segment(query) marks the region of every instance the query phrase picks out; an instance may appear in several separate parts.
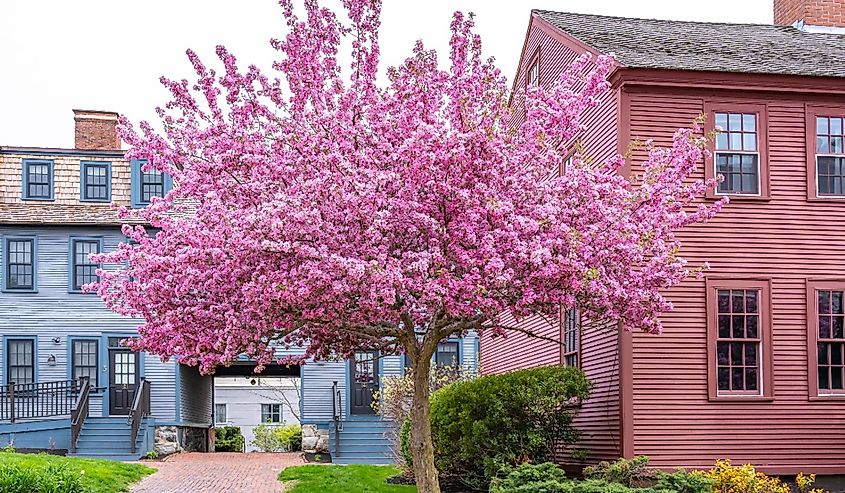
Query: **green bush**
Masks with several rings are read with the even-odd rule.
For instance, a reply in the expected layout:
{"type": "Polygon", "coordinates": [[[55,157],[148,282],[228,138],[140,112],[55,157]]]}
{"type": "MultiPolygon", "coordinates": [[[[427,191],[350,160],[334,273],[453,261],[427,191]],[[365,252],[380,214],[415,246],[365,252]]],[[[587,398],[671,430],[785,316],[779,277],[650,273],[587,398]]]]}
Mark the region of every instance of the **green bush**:
{"type": "Polygon", "coordinates": [[[215,443],[215,450],[219,452],[242,452],[244,449],[244,439],[240,427],[232,426],[226,426],[224,427],[215,429],[216,440],[215,443]]]}
{"type": "Polygon", "coordinates": [[[16,464],[0,464],[0,492],[5,493],[84,493],[81,474],[70,470],[66,465],[50,464],[43,467],[22,467],[16,464]]]}
{"type": "Polygon", "coordinates": [[[594,479],[606,481],[610,483],[617,483],[626,486],[632,486],[640,482],[650,480],[654,478],[654,473],[648,468],[649,456],[642,455],[629,460],[621,458],[614,462],[603,461],[596,465],[584,468],[584,476],[589,479],[594,479]]]}
{"type": "MultiPolygon", "coordinates": [[[[579,437],[578,431],[571,426],[575,410],[571,403],[588,396],[590,384],[581,371],[570,367],[554,367],[522,370],[500,375],[486,376],[475,380],[459,382],[447,386],[434,393],[431,400],[431,422],[437,468],[444,476],[456,478],[471,488],[486,489],[490,481],[503,466],[514,466],[524,462],[538,463],[553,460],[556,449],[561,445],[574,443],[579,437]]],[[[409,430],[405,434],[402,449],[403,456],[408,456],[409,430]]]]}
{"type": "Polygon", "coordinates": [[[710,493],[713,481],[701,474],[691,474],[681,469],[673,473],[669,473],[657,472],[658,479],[655,488],[660,489],[667,490],[678,493],[710,493]]]}
{"type": "Polygon", "coordinates": [[[671,489],[665,489],[659,485],[654,488],[634,488],[621,484],[598,479],[589,479],[584,481],[570,480],[566,479],[565,474],[557,465],[550,463],[544,463],[539,465],[523,464],[515,468],[505,467],[498,478],[493,479],[490,485],[489,493],[682,493],[671,489]]]}
{"type": "Polygon", "coordinates": [[[299,425],[277,426],[270,426],[262,424],[253,429],[255,437],[251,444],[263,452],[297,451],[301,450],[302,436],[301,428],[299,425]]]}

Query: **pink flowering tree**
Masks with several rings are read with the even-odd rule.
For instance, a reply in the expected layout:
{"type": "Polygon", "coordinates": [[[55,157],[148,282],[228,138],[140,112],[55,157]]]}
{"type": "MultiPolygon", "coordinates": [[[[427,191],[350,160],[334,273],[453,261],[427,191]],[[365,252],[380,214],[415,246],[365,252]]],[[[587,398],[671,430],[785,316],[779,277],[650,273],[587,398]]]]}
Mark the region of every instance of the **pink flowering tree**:
{"type": "Polygon", "coordinates": [[[162,80],[173,98],[160,112],[163,132],[143,122],[137,131],[124,119],[121,136],[130,144],[129,157],[148,160],[145,166],[172,174],[176,188],[137,214],[157,231],[154,235],[141,226],[123,228],[132,241],[98,259],[123,268],[102,270],[100,283],[92,288],[118,313],[144,319],[133,347],[196,366],[207,373],[245,353],[263,364],[273,363],[275,346],[306,345],[306,359],[348,358],[358,348],[406,354],[415,378],[411,446],[419,492],[439,492],[429,424],[429,365],[439,341],[472,330],[502,333],[523,328],[504,325],[501,314],[554,316],[560,309],[578,305],[585,316],[619,319],[628,329],[661,332],[659,315],[672,307],[660,293],[697,272],[678,255],[677,229],[709,219],[722,204],[698,205],[708,184],[691,178],[703,156],[704,139],[697,128],[679,130],[670,149],[652,149],[635,186],[617,172],[624,159],[597,164],[578,157],[563,174],[550,175],[568,156],[562,144],[582,129],[578,117],[607,91],[611,58],[579,59],[552,88],[531,90],[524,96],[524,118],[513,122],[506,82],[491,60],[484,60],[471,17],[453,16],[450,59],[442,69],[436,54],[418,43],[402,65],[389,69],[385,84],[377,80],[380,1],[344,0],[348,20],[307,0],[304,19],[295,16],[290,0],[281,0],[290,33],[272,43],[281,55],[273,67],[281,78],[272,78],[255,67],[242,68],[224,47],[216,49],[223,68],[218,74],[188,51],[197,82],[162,80]],[[351,43],[351,68],[341,68],[338,52],[351,43]]]}

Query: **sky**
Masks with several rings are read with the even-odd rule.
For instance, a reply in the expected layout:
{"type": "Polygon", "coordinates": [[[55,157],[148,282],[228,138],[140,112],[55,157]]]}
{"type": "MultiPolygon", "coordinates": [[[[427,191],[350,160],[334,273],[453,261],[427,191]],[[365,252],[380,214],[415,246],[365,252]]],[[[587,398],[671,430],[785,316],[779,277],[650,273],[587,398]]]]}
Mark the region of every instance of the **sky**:
{"type": "MultiPolygon", "coordinates": [[[[252,64],[269,69],[276,53],[269,45],[269,38],[281,38],[286,32],[281,10],[275,0],[139,0],[0,0],[0,145],[73,148],[73,108],[118,111],[134,121],[156,120],[154,108],[167,102],[168,94],[159,83],[159,77],[194,80],[184,50],[193,48],[208,65],[215,66],[214,46],[222,44],[237,56],[242,67],[252,64]]],[[[422,38],[427,47],[439,50],[441,60],[448,59],[449,24],[453,11],[475,12],[478,33],[482,36],[484,55],[493,57],[510,80],[515,72],[532,8],[583,13],[647,18],[748,23],[772,23],[772,0],[709,0],[702,2],[671,0],[430,0],[424,1],[384,0],[381,32],[382,68],[402,62],[408,56],[415,41],[422,38]]]]}

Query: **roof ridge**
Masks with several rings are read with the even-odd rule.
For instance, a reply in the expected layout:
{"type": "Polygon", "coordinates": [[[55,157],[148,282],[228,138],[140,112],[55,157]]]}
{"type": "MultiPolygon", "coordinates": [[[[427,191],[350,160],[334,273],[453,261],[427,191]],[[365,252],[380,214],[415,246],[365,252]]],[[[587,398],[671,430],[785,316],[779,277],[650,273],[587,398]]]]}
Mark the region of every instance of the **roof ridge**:
{"type": "Polygon", "coordinates": [[[775,28],[783,28],[800,32],[804,32],[792,26],[784,26],[772,24],[739,22],[693,21],[687,20],[664,19],[649,17],[631,17],[584,13],[565,11],[558,11],[542,9],[532,9],[532,13],[545,14],[570,15],[597,18],[625,20],[650,21],[678,24],[684,24],[732,26],[766,27],[775,28]]]}

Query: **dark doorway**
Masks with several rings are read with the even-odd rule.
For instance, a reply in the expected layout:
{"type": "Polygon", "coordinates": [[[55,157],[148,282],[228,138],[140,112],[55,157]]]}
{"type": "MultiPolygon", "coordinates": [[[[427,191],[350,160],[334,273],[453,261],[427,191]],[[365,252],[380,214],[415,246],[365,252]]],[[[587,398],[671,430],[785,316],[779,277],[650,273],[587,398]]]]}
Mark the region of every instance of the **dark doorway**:
{"type": "Polygon", "coordinates": [[[375,414],[372,404],[374,399],[374,394],[378,389],[378,362],[379,360],[377,351],[366,351],[362,352],[356,352],[354,359],[349,361],[350,367],[351,390],[350,405],[350,413],[354,415],[360,415],[375,414]]]}
{"type": "Polygon", "coordinates": [[[128,415],[131,410],[138,384],[138,375],[137,354],[127,349],[119,349],[109,348],[109,355],[109,411],[109,415],[128,415]]]}

